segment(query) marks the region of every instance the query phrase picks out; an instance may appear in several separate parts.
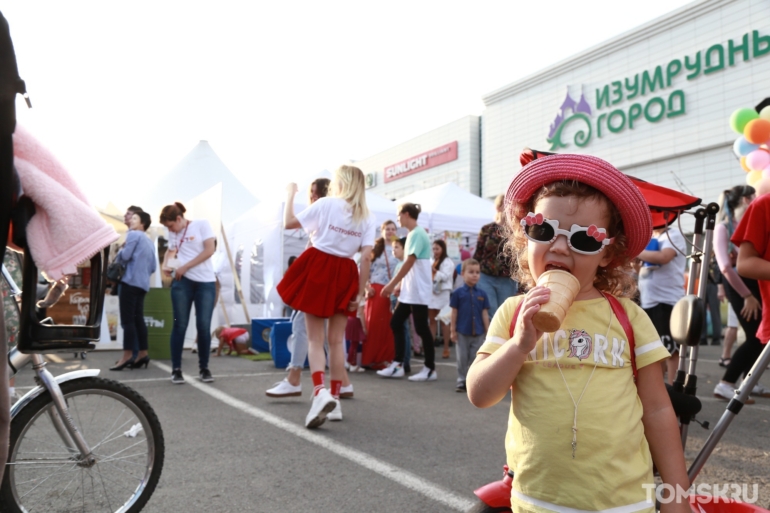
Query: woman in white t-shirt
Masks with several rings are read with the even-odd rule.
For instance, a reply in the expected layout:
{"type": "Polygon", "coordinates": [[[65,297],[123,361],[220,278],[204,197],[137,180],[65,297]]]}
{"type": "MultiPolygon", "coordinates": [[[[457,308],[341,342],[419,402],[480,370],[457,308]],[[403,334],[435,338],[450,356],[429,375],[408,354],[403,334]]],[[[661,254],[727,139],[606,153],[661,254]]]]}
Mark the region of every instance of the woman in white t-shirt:
{"type": "Polygon", "coordinates": [[[440,327],[443,340],[443,351],[442,358],[446,359],[450,357],[449,341],[450,335],[450,329],[449,325],[437,320],[438,313],[445,307],[449,305],[450,294],[452,290],[452,280],[454,272],[454,263],[448,256],[445,240],[435,240],[432,245],[433,262],[431,266],[433,275],[433,282],[432,296],[428,308],[428,314],[431,330],[436,338],[440,327]]]}
{"type": "Polygon", "coordinates": [[[313,401],[305,423],[307,428],[319,427],[328,417],[332,420],[342,420],[338,399],[344,370],[345,358],[343,340],[347,317],[355,315],[364,294],[370,266],[370,255],[376,234],[375,219],[366,206],[364,175],[359,168],[343,165],[336,171],[330,187],[330,197],[320,199],[295,216],[293,204],[298,185],[291,183],[287,188],[288,195],[284,215],[284,229],[302,228],[309,234],[312,245],[290,266],[277,288],[282,300],[294,309],[305,312],[309,346],[308,353],[314,388],[313,401]],[[331,377],[331,392],[324,387],[324,372],[326,360],[324,350],[324,319],[328,319],[329,364],[331,377]],[[361,270],[360,275],[352,256],[361,251],[361,270]]]}
{"type": "Polygon", "coordinates": [[[174,323],[170,340],[172,360],[172,383],[181,384],[185,383],[181,369],[182,352],[192,304],[195,304],[199,370],[199,377],[201,381],[209,383],[214,381],[208,367],[211,342],[211,320],[215,304],[216,290],[216,280],[212,261],[210,257],[214,254],[216,238],[209,223],[204,220],[189,220],[184,217],[185,208],[180,202],[163,207],[160,216],[160,221],[169,231],[169,243],[162,267],[165,274],[173,276],[171,295],[174,317],[174,323]]]}

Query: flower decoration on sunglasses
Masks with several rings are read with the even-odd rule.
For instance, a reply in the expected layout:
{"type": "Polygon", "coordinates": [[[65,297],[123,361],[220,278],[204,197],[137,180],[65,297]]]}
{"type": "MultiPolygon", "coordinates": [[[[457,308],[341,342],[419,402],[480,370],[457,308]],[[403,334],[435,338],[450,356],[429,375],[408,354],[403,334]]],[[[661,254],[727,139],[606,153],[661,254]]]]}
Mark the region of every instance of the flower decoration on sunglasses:
{"type": "Polygon", "coordinates": [[[559,228],[559,221],[545,218],[542,213],[535,214],[531,212],[520,221],[525,237],[531,241],[543,244],[552,244],[559,235],[565,235],[570,248],[577,253],[589,255],[599,253],[607,245],[611,244],[615,238],[608,238],[606,229],[592,225],[585,227],[573,224],[569,231],[559,228]]]}

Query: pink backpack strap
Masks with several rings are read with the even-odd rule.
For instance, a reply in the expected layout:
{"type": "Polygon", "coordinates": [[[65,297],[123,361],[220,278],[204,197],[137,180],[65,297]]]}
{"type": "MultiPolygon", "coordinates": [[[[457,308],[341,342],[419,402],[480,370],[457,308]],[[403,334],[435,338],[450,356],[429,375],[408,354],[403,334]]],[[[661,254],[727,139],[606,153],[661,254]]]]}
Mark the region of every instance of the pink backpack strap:
{"type": "MultiPolygon", "coordinates": [[[[635,341],[633,329],[627,314],[624,308],[618,299],[611,295],[601,292],[608,301],[615,316],[618,320],[626,335],[629,346],[629,351],[634,379],[635,383],[637,378],[637,370],[635,358],[635,341]]],[[[515,311],[510,324],[509,333],[510,338],[513,338],[516,323],[523,301],[520,302],[515,311]]]]}

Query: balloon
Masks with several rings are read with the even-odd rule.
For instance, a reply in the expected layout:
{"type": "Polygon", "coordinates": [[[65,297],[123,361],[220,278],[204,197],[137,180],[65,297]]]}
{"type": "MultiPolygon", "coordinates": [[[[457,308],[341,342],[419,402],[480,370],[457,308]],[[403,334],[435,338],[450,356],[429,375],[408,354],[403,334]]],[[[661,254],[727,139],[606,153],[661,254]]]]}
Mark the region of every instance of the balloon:
{"type": "Polygon", "coordinates": [[[744,129],[747,123],[758,118],[759,117],[756,111],[750,108],[742,108],[733,112],[730,118],[730,127],[736,132],[740,134],[744,134],[744,129]]]}
{"type": "Polygon", "coordinates": [[[759,145],[750,143],[742,136],[735,140],[735,142],[733,146],[733,150],[737,157],[741,157],[746,156],[753,151],[758,149],[759,145]]]}
{"type": "Polygon", "coordinates": [[[751,171],[746,162],[747,157],[740,157],[740,164],[744,171],[749,172],[751,171]]]}
{"type": "Polygon", "coordinates": [[[752,171],[747,174],[746,183],[753,187],[761,181],[763,177],[762,171],[752,171]]]}
{"type": "Polygon", "coordinates": [[[762,171],[763,179],[767,180],[770,179],[770,166],[768,166],[762,171]]]}
{"type": "Polygon", "coordinates": [[[761,144],[770,139],[770,121],[763,119],[753,119],[746,124],[744,128],[744,136],[748,142],[755,144],[761,144]]]}
{"type": "Polygon", "coordinates": [[[759,116],[761,119],[770,120],[770,105],[769,105],[767,106],[766,106],[760,111],[759,116]]]}
{"type": "Polygon", "coordinates": [[[748,168],[752,170],[762,170],[770,165],[770,153],[766,150],[762,149],[758,149],[753,151],[747,156],[745,162],[748,168]]]}

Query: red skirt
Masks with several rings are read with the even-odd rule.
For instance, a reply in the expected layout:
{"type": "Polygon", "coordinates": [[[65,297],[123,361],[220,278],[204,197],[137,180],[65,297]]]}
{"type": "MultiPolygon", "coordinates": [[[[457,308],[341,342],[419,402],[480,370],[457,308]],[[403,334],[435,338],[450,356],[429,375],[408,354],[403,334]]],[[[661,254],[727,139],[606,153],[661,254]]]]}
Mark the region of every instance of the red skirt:
{"type": "Polygon", "coordinates": [[[372,284],[376,294],[367,300],[365,306],[365,317],[368,335],[362,350],[362,366],[378,369],[383,368],[393,360],[395,351],[395,346],[390,323],[392,315],[390,309],[390,298],[384,298],[379,295],[384,285],[372,284]]]}
{"type": "Polygon", "coordinates": [[[336,314],[354,316],[356,311],[349,311],[347,305],[357,297],[359,286],[359,275],[357,267],[353,260],[328,254],[311,247],[302,253],[288,269],[276,288],[283,301],[293,309],[323,318],[329,318],[336,314]]]}

